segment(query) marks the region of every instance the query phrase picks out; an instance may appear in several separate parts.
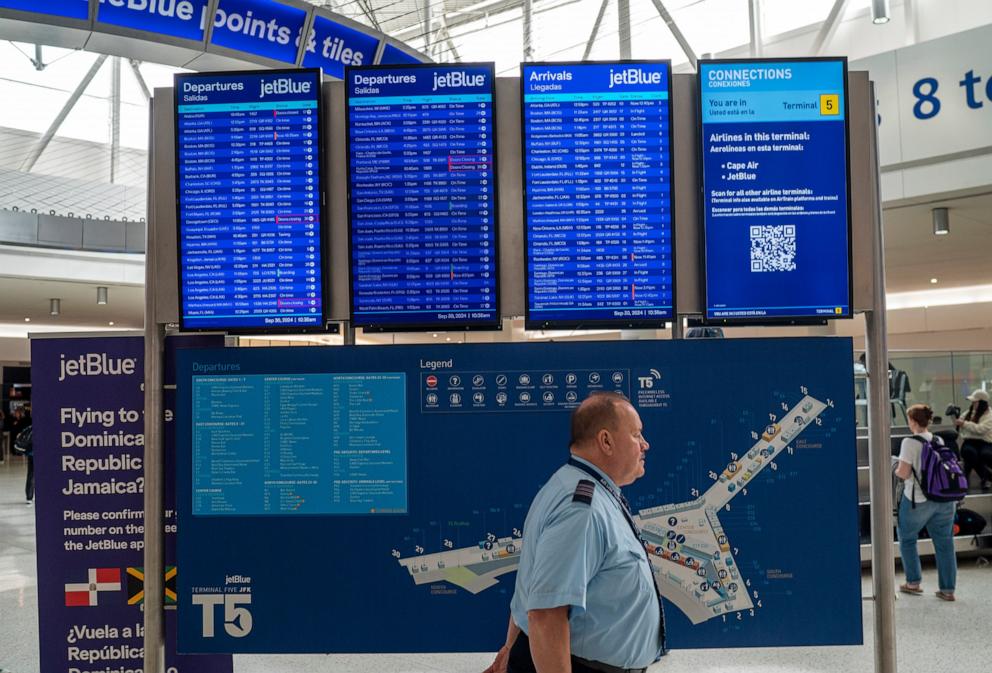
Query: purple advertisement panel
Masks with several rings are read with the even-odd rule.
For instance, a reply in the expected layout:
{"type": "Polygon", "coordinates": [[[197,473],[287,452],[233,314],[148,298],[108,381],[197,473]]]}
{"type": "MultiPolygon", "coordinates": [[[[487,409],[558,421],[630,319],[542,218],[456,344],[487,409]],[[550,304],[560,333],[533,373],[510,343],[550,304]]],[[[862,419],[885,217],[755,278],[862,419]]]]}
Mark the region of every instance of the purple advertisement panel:
{"type": "MultiPolygon", "coordinates": [[[[100,673],[142,669],[144,582],[143,563],[144,497],[143,338],[139,336],[92,337],[37,339],[31,342],[36,493],[36,519],[41,670],[47,673],[100,673]]],[[[165,580],[166,667],[174,673],[230,673],[233,665],[229,656],[178,656],[175,649],[175,608],[176,600],[174,454],[174,352],[177,347],[223,345],[220,336],[168,339],[165,378],[166,531],[165,580]]]]}

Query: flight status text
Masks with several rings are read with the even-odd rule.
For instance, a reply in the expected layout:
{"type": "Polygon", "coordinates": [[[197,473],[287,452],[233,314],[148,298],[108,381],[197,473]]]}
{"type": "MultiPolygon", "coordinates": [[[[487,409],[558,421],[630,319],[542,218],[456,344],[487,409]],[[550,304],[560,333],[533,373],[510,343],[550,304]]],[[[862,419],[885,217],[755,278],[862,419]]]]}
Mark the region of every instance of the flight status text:
{"type": "Polygon", "coordinates": [[[352,314],[355,325],[386,328],[494,326],[498,324],[496,175],[494,161],[493,66],[465,64],[378,68],[352,68],[347,71],[352,314]]]}
{"type": "Polygon", "coordinates": [[[527,264],[527,322],[530,327],[608,324],[658,324],[673,317],[669,62],[631,64],[538,64],[522,66],[522,78],[527,264]]]}
{"type": "Polygon", "coordinates": [[[179,219],[179,266],[183,328],[285,330],[322,327],[324,310],[322,292],[319,98],[321,73],[317,70],[232,75],[212,74],[176,76],[179,219]]]}

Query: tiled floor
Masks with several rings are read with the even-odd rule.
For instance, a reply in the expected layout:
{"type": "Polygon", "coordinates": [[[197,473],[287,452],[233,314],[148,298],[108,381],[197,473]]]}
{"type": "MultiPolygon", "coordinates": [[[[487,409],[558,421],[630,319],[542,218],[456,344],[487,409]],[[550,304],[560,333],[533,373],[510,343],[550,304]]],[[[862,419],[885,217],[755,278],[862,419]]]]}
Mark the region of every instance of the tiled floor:
{"type": "MultiPolygon", "coordinates": [[[[942,603],[931,596],[899,598],[896,606],[899,673],[980,673],[992,667],[992,565],[980,565],[976,558],[962,558],[959,568],[958,603],[942,603]]],[[[0,672],[5,673],[38,673],[37,584],[35,561],[34,508],[25,506],[23,494],[24,461],[16,459],[0,466],[0,672]]],[[[664,671],[702,673],[810,673],[869,672],[873,670],[872,623],[872,602],[863,602],[866,646],[854,647],[677,651],[652,669],[656,673],[664,671]]],[[[491,660],[491,654],[419,655],[333,655],[235,656],[235,673],[300,673],[317,672],[393,673],[474,672],[483,670],[491,660]]],[[[936,585],[935,570],[925,568],[924,585],[932,590],[936,585]]],[[[870,594],[870,577],[864,576],[864,594],[870,594]]]]}

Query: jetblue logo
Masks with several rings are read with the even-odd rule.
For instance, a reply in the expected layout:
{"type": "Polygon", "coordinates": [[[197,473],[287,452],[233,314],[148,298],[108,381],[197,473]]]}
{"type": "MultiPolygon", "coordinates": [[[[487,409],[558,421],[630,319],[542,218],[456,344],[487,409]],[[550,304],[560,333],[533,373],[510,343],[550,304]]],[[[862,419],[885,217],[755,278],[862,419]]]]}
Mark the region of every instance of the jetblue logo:
{"type": "Polygon", "coordinates": [[[444,73],[434,73],[433,82],[433,92],[443,88],[460,87],[482,87],[485,83],[485,77],[483,74],[471,75],[463,71],[455,71],[444,73]]]}
{"type": "Polygon", "coordinates": [[[639,68],[627,68],[622,70],[616,71],[610,68],[609,79],[610,79],[609,86],[610,89],[617,85],[657,85],[661,83],[661,72],[646,72],[639,68]]]}
{"type": "Polygon", "coordinates": [[[268,95],[303,94],[311,94],[312,82],[308,81],[295,81],[291,78],[281,78],[274,80],[262,80],[260,84],[260,93],[259,98],[261,99],[268,95]]]}

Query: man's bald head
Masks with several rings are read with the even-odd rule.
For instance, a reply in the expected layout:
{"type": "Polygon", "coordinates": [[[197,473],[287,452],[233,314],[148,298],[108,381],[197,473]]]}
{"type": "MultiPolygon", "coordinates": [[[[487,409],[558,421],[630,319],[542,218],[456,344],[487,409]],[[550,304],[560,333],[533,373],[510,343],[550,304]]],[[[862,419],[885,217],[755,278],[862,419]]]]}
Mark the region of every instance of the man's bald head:
{"type": "Polygon", "coordinates": [[[574,411],[571,418],[571,432],[570,447],[574,449],[581,449],[594,442],[599,431],[605,429],[615,432],[622,419],[623,408],[630,405],[629,400],[621,393],[604,391],[591,394],[574,411]]]}

